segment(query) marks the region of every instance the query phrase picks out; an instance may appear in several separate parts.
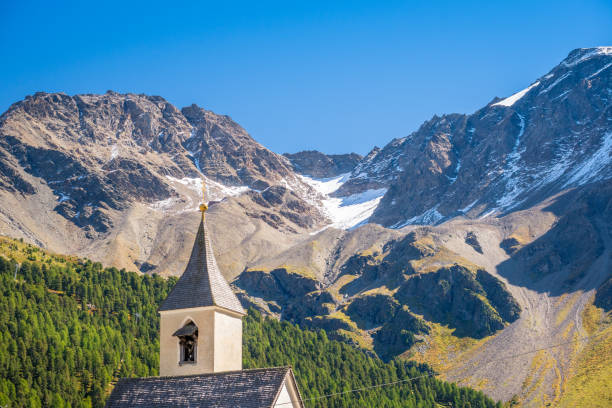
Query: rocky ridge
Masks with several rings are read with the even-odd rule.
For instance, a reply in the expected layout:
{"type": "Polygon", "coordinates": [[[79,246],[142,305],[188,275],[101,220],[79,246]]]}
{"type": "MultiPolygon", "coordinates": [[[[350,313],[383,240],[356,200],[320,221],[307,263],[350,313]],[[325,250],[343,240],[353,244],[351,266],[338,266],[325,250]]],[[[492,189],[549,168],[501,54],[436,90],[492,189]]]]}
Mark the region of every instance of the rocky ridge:
{"type": "Polygon", "coordinates": [[[297,173],[317,178],[329,178],[338,176],[346,173],[350,173],[361,160],[362,156],[355,153],[336,155],[327,155],[314,150],[312,151],[304,151],[292,154],[286,153],[283,155],[288,158],[297,173]]]}
{"type": "Polygon", "coordinates": [[[26,238],[53,250],[90,256],[97,260],[113,260],[119,266],[164,273],[171,264],[163,265],[165,251],[176,252],[177,246],[155,241],[161,232],[178,228],[184,221],[171,219],[185,213],[194,217],[201,195],[202,178],[206,180],[209,200],[216,201],[242,196],[236,203],[251,224],[265,223],[275,229],[293,233],[325,223],[325,219],[305,197],[316,197],[316,193],[294,173],[288,160],[270,151],[252,139],[245,130],[227,116],[219,115],[193,105],[179,110],[161,97],[110,92],[103,95],[74,95],[38,93],[12,105],[0,118],[0,223],[4,234],[26,238]]]}
{"type": "Polygon", "coordinates": [[[545,356],[528,353],[535,347],[548,347],[561,339],[584,335],[586,314],[595,305],[609,313],[611,157],[610,130],[611,48],[576,49],[558,66],[520,93],[505,99],[497,98],[475,114],[436,116],[411,135],[374,149],[365,157],[304,152],[282,157],[262,147],[231,119],[194,106],[178,110],[161,97],[127,94],[75,95],[39,93],[15,104],[0,117],[0,233],[25,239],[57,252],[78,254],[108,264],[149,273],[180,274],[197,226],[201,184],[205,179],[210,206],[207,217],[219,265],[246,305],[309,327],[325,329],[330,334],[385,358],[412,358],[432,364],[445,378],[481,388],[494,397],[508,400],[516,395],[526,406],[557,402],[579,356],[570,345],[545,356]],[[505,353],[522,354],[504,367],[493,367],[487,362],[505,353]]]}
{"type": "MultiPolygon", "coordinates": [[[[590,346],[586,341],[554,348],[554,353],[535,353],[531,350],[557,345],[561,339],[584,335],[587,326],[585,314],[594,303],[605,310],[609,307],[611,231],[609,212],[612,205],[611,180],[587,185],[528,209],[513,212],[504,216],[472,220],[461,216],[436,226],[408,226],[398,232],[371,225],[344,232],[324,231],[286,252],[280,259],[268,261],[268,265],[284,263],[281,269],[252,267],[240,275],[233,283],[241,293],[244,304],[308,327],[323,329],[334,337],[373,351],[382,358],[404,357],[430,363],[448,379],[483,389],[495,398],[509,400],[514,397],[526,406],[537,406],[541,400],[552,404],[563,396],[563,385],[572,378],[572,367],[581,361],[575,350],[590,346]],[[504,362],[503,367],[488,363],[503,355],[521,355],[504,362]],[[508,241],[516,242],[511,252],[503,247],[508,241]],[[319,266],[315,259],[325,259],[324,265],[319,266]],[[316,252],[303,252],[318,247],[316,252]]],[[[594,339],[593,346],[607,340],[594,339]]]]}
{"type": "Polygon", "coordinates": [[[397,228],[411,224],[434,224],[458,215],[481,216],[488,213],[502,213],[530,206],[565,189],[612,177],[609,153],[612,146],[612,114],[609,101],[612,96],[612,47],[576,49],[556,67],[523,90],[505,99],[495,98],[485,107],[470,115],[454,114],[433,117],[411,135],[392,141],[381,149],[375,148],[354,168],[349,177],[333,195],[345,196],[373,189],[386,188],[386,192],[372,216],[370,221],[397,228]]]}

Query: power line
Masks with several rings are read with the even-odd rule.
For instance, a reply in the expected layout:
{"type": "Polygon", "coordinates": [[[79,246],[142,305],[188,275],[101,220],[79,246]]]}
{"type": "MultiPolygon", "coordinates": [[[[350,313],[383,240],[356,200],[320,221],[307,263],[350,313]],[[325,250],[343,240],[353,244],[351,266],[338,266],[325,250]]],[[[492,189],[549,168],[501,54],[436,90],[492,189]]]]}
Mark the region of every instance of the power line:
{"type": "Polygon", "coordinates": [[[595,335],[576,338],[578,339],[568,341],[537,349],[535,349],[525,352],[488,361],[483,363],[483,365],[487,365],[493,363],[502,361],[541,351],[547,350],[553,348],[559,347],[565,345],[576,343],[582,340],[587,340],[596,338],[606,333],[600,333],[595,335]]]}
{"type": "MultiPolygon", "coordinates": [[[[430,373],[419,376],[384,383],[353,389],[341,392],[333,393],[301,400],[302,402],[319,400],[321,399],[330,398],[342,395],[360,392],[378,388],[411,382],[418,379],[436,376],[436,373],[430,373]]],[[[593,339],[606,333],[600,333],[598,334],[584,337],[580,337],[574,340],[568,341],[537,349],[535,349],[525,352],[485,362],[480,365],[482,367],[490,364],[515,358],[525,355],[536,353],[540,351],[551,349],[585,340],[593,339]]],[[[294,400],[277,404],[274,406],[287,405],[300,401],[294,400]]]]}
{"type": "MultiPolygon", "coordinates": [[[[408,382],[422,378],[430,377],[431,376],[435,376],[435,373],[429,373],[423,375],[406,379],[385,383],[378,384],[350,390],[341,392],[335,393],[304,399],[301,401],[310,401],[333,397],[346,394],[352,393],[359,392],[372,389],[379,388],[391,385],[395,385],[408,382]]],[[[298,401],[292,400],[293,401],[283,403],[279,403],[274,406],[291,404],[298,401]]]]}

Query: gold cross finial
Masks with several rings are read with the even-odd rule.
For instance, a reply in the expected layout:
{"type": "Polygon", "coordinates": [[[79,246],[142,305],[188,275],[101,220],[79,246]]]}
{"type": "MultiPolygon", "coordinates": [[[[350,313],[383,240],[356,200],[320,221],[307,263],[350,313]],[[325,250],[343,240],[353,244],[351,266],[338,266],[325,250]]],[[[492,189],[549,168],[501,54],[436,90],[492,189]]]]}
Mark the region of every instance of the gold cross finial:
{"type": "Polygon", "coordinates": [[[202,203],[199,207],[199,208],[202,213],[202,218],[204,218],[206,210],[208,209],[208,207],[206,203],[206,188],[205,181],[206,180],[202,179],[202,203]]]}

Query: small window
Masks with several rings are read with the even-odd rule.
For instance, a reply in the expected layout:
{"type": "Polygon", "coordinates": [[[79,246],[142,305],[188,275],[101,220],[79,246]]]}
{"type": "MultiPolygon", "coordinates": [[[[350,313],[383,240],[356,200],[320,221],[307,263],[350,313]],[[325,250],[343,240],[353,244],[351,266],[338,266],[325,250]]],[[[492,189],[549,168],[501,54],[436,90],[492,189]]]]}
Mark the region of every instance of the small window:
{"type": "Polygon", "coordinates": [[[173,335],[179,338],[180,357],[179,364],[192,364],[196,362],[197,356],[197,349],[198,327],[191,321],[175,332],[173,335]]]}

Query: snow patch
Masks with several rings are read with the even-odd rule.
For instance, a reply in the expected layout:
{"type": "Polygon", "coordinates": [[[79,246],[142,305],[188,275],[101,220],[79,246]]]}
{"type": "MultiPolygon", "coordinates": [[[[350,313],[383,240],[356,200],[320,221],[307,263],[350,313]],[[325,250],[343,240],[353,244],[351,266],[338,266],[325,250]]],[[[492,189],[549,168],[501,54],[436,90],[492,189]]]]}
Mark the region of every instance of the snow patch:
{"type": "Polygon", "coordinates": [[[457,179],[461,166],[461,161],[462,160],[458,159],[456,166],[454,170],[453,176],[446,176],[449,180],[451,185],[452,184],[457,180],[457,179]]]}
{"type": "Polygon", "coordinates": [[[383,188],[381,189],[368,190],[363,192],[340,198],[329,198],[323,201],[324,208],[326,213],[332,220],[332,227],[343,229],[348,229],[365,223],[372,215],[387,190],[383,188]]]}
{"type": "Polygon", "coordinates": [[[163,211],[169,210],[169,209],[173,207],[178,203],[181,201],[176,197],[169,197],[169,198],[152,203],[149,207],[156,210],[163,211]]]}
{"type": "Polygon", "coordinates": [[[548,92],[562,81],[568,77],[572,74],[572,71],[569,71],[567,72],[557,79],[550,85],[539,93],[538,95],[541,95],[548,92]]]}
{"type": "MultiPolygon", "coordinates": [[[[172,210],[180,212],[197,210],[202,197],[202,178],[198,177],[192,178],[188,177],[178,178],[170,176],[166,176],[170,183],[175,185],[175,190],[179,195],[171,197],[153,203],[148,207],[155,210],[165,211],[172,210]],[[187,187],[187,192],[176,185],[187,187]]],[[[239,195],[251,189],[247,186],[227,186],[203,176],[206,184],[206,198],[208,202],[213,201],[220,201],[227,197],[239,195]]]]}
{"type": "Polygon", "coordinates": [[[612,66],[612,62],[607,64],[606,65],[589,76],[585,79],[590,79],[596,76],[608,68],[612,66]]]}
{"type": "Polygon", "coordinates": [[[476,128],[472,127],[467,130],[468,144],[471,144],[472,142],[475,130],[475,129],[476,128]]]}
{"type": "Polygon", "coordinates": [[[437,211],[439,204],[433,207],[421,214],[417,216],[411,218],[402,223],[402,222],[397,223],[389,228],[398,229],[402,228],[408,225],[415,225],[413,224],[422,225],[432,225],[437,223],[445,218],[442,214],[437,211]]]}
{"type": "Polygon", "coordinates": [[[188,154],[192,159],[194,163],[194,164],[199,172],[202,173],[202,171],[200,167],[199,160],[196,155],[200,153],[202,151],[200,150],[196,151],[198,152],[187,151],[188,154]]]}
{"type": "MultiPolygon", "coordinates": [[[[251,189],[247,186],[226,186],[203,175],[206,185],[206,198],[210,201],[219,201],[228,196],[237,196],[251,189]]],[[[165,176],[171,181],[182,184],[200,195],[202,190],[202,178],[198,177],[194,178],[185,177],[180,179],[170,176],[165,176]]]]}
{"type": "Polygon", "coordinates": [[[519,148],[525,129],[525,120],[523,115],[516,113],[520,121],[519,127],[520,127],[513,149],[507,156],[507,160],[506,167],[503,172],[502,179],[505,185],[505,193],[497,202],[498,205],[503,208],[511,208],[519,204],[515,200],[522,192],[523,190],[519,184],[520,180],[516,177],[513,177],[520,171],[520,167],[518,164],[522,153],[519,148]]]}
{"type": "Polygon", "coordinates": [[[494,213],[498,210],[497,208],[493,208],[479,217],[479,219],[483,219],[488,217],[494,213]]]}
{"type": "Polygon", "coordinates": [[[575,183],[580,184],[584,184],[589,181],[595,181],[601,178],[601,174],[599,174],[604,168],[610,164],[612,153],[612,131],[604,135],[600,148],[577,168],[573,171],[571,176],[564,185],[564,187],[575,183]]]}
{"type": "Polygon", "coordinates": [[[332,227],[342,229],[349,229],[365,223],[371,216],[387,190],[386,188],[377,189],[373,189],[343,197],[332,197],[329,195],[338,190],[350,177],[350,173],[346,173],[332,178],[322,179],[317,179],[302,175],[299,176],[304,182],[312,187],[315,191],[321,195],[320,201],[323,207],[323,212],[333,222],[325,228],[332,227]]]}
{"type": "MultiPolygon", "coordinates": [[[[573,59],[564,61],[563,63],[566,67],[570,67],[574,66],[595,56],[604,55],[612,55],[612,47],[597,47],[592,49],[584,54],[573,59]]],[[[590,50],[588,49],[582,49],[585,50],[590,50]]]]}
{"type": "Polygon", "coordinates": [[[567,96],[571,91],[571,89],[567,89],[569,90],[566,90],[556,97],[555,96],[552,100],[551,98],[551,102],[554,101],[561,99],[567,96]]]}
{"type": "Polygon", "coordinates": [[[513,105],[532,89],[540,84],[540,83],[541,82],[537,81],[536,82],[521,91],[518,92],[505,99],[493,104],[492,106],[503,106],[508,107],[513,105]]]}
{"type": "Polygon", "coordinates": [[[330,178],[318,179],[313,178],[305,176],[301,176],[302,180],[314,188],[315,190],[324,195],[328,195],[334,192],[340,188],[349,178],[351,173],[346,173],[335,177],[330,178]]]}
{"type": "Polygon", "coordinates": [[[462,213],[467,213],[479,200],[477,199],[470,204],[463,208],[459,210],[462,213]]]}
{"type": "Polygon", "coordinates": [[[118,144],[113,144],[111,148],[111,153],[109,161],[111,161],[115,159],[118,155],[119,153],[119,149],[117,145],[118,144]]]}
{"type": "Polygon", "coordinates": [[[71,199],[71,197],[67,195],[60,192],[59,191],[59,196],[58,203],[61,203],[67,201],[71,199]]]}

